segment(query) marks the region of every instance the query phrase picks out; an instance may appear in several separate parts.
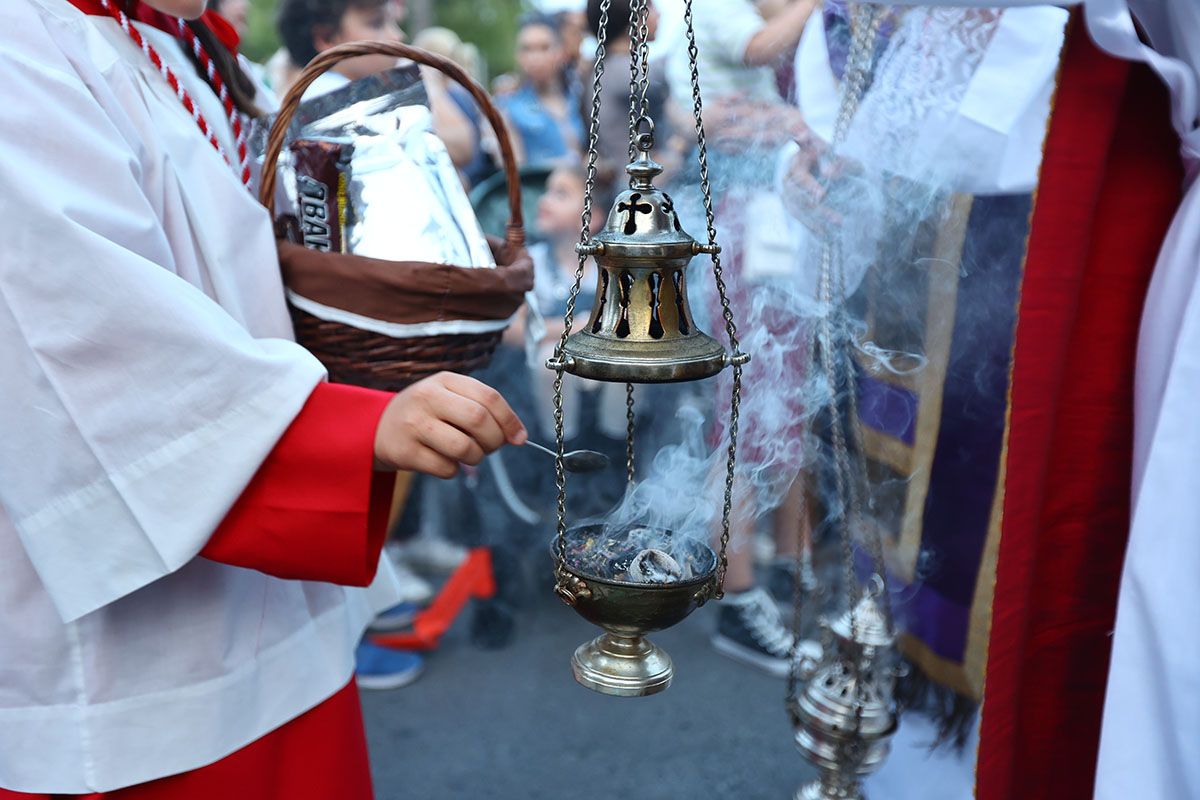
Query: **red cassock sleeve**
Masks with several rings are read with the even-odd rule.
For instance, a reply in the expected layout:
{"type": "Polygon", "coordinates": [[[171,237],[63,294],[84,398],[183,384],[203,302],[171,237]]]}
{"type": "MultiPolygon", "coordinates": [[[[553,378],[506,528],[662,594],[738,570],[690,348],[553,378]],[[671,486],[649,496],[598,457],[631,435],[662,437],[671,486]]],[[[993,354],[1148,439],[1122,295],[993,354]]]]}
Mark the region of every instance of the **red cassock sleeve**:
{"type": "Polygon", "coordinates": [[[344,385],[319,384],[202,551],[201,556],[230,565],[255,569],[280,578],[323,581],[346,585],[365,586],[373,580],[385,535],[395,481],[394,474],[374,471],[374,439],[378,421],[393,394],[344,385]]]}

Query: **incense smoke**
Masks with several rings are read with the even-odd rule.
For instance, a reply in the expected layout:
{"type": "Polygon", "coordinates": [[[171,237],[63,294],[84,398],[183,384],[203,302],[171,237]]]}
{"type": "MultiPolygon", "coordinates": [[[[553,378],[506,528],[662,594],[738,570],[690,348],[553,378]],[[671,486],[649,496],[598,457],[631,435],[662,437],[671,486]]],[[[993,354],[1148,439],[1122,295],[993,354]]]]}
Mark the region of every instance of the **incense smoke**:
{"type": "MultiPolygon", "coordinates": [[[[978,227],[978,246],[963,248],[963,235],[973,208],[969,193],[983,190],[998,170],[995,134],[980,130],[965,138],[959,108],[1001,15],[992,11],[913,9],[893,33],[843,144],[830,148],[827,130],[818,132],[825,140],[801,145],[828,149],[812,154],[824,193],[809,210],[788,208],[790,251],[752,264],[745,251],[770,252],[748,227],[770,208],[761,198],[778,193],[786,170],[775,125],[741,124],[735,146],[710,152],[718,235],[741,347],[754,360],[745,368],[733,511],[759,521],[778,508],[800,472],[818,495],[808,509],[817,528],[829,528],[846,514],[846,497],[834,492],[828,429],[832,416],[848,414],[854,399],[861,415],[877,412],[888,430],[915,436],[917,408],[870,396],[864,385],[918,387],[948,371],[982,393],[1003,394],[1007,384],[1008,348],[997,357],[993,343],[1011,340],[1015,306],[1006,293],[1014,273],[996,274],[993,255],[1025,240],[1030,186],[1011,191],[1011,202],[993,202],[997,217],[978,227]],[[813,340],[825,325],[854,356],[856,380],[834,382],[813,358],[813,340]],[[820,249],[823,235],[840,251],[846,268],[832,294],[845,294],[844,306],[820,300],[820,249]],[[948,331],[932,331],[928,316],[947,311],[957,349],[982,354],[974,364],[926,348],[948,331]],[[975,290],[959,293],[958,283],[971,276],[975,290]]],[[[670,425],[675,438],[656,448],[641,440],[638,481],[603,520],[612,530],[645,525],[672,530],[675,536],[712,542],[720,527],[728,437],[731,370],[693,387],[652,388],[680,405],[670,425]]],[[[866,485],[864,524],[852,533],[860,537],[876,526],[892,541],[900,535],[911,471],[871,466],[864,475],[860,463],[855,477],[866,485]]],[[[722,321],[709,261],[697,258],[691,267],[692,305],[704,330],[719,337],[722,321]]],[[[916,551],[899,556],[908,563],[890,565],[904,578],[893,602],[907,598],[945,562],[942,552],[916,551]]],[[[704,240],[705,218],[698,189],[686,179],[670,189],[686,231],[704,240]]],[[[980,417],[969,398],[948,391],[942,399],[964,424],[995,425],[995,416],[980,417]]],[[[731,542],[731,549],[748,545],[744,536],[731,542]]],[[[920,434],[936,438],[937,427],[920,434]]]]}

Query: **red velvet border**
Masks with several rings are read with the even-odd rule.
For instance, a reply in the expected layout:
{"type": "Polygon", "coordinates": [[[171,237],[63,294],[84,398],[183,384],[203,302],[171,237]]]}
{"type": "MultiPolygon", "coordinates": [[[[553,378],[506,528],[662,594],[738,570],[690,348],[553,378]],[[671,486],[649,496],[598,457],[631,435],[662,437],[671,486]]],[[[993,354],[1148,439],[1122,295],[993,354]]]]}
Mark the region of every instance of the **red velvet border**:
{"type": "Polygon", "coordinates": [[[997,573],[977,775],[977,797],[983,800],[1091,797],[1118,584],[1128,530],[1132,434],[1132,380],[1137,333],[1144,296],[1159,247],[1180,196],[1181,176],[1177,141],[1170,129],[1166,91],[1146,68],[1118,61],[1099,52],[1080,28],[1070,37],[1049,133],[1032,224],[1015,343],[1004,518],[997,573]]]}

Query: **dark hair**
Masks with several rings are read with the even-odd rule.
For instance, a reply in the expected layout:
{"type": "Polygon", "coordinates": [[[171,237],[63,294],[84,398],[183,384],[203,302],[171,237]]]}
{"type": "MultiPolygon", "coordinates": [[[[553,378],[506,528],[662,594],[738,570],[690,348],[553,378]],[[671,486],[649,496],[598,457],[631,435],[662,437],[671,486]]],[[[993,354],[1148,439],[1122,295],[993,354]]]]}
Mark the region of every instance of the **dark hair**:
{"type": "MultiPolygon", "coordinates": [[[[255,84],[242,68],[236,57],[223,45],[218,37],[199,19],[187,23],[211,59],[217,71],[220,75],[236,107],[243,113],[252,117],[262,117],[263,111],[254,103],[257,93],[255,84]]],[[[208,81],[206,71],[190,46],[183,49],[196,68],[201,77],[208,81]]]]}
{"type": "Polygon", "coordinates": [[[561,28],[557,19],[553,16],[548,14],[537,12],[521,15],[518,21],[518,34],[531,27],[540,26],[548,28],[552,33],[556,41],[562,42],[561,28]]]}
{"type": "Polygon", "coordinates": [[[566,28],[569,21],[576,12],[564,10],[552,13],[548,15],[553,22],[557,30],[561,32],[566,28]]]}
{"type": "MultiPolygon", "coordinates": [[[[605,42],[610,43],[624,36],[629,32],[631,12],[631,5],[630,0],[611,0],[605,32],[605,42]]],[[[600,39],[600,28],[602,0],[589,0],[586,11],[588,28],[593,36],[600,39]]]]}
{"type": "Polygon", "coordinates": [[[314,39],[318,35],[335,35],[341,26],[345,13],[352,8],[376,8],[384,5],[388,0],[281,0],[276,20],[277,28],[283,44],[296,65],[303,67],[317,55],[314,39]]]}

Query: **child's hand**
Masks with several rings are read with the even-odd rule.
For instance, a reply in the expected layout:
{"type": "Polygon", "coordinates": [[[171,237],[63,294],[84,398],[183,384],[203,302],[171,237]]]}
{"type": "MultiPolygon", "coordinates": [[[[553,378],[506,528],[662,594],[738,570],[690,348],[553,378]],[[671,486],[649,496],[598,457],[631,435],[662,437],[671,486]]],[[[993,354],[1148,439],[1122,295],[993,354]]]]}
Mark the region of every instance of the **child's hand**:
{"type": "Polygon", "coordinates": [[[416,383],[397,394],[388,405],[381,418],[375,435],[375,460],[380,468],[417,471],[448,479],[456,474],[460,463],[478,465],[487,454],[507,443],[521,446],[526,441],[527,435],[523,424],[498,392],[473,379],[453,373],[440,373],[416,383]]]}

